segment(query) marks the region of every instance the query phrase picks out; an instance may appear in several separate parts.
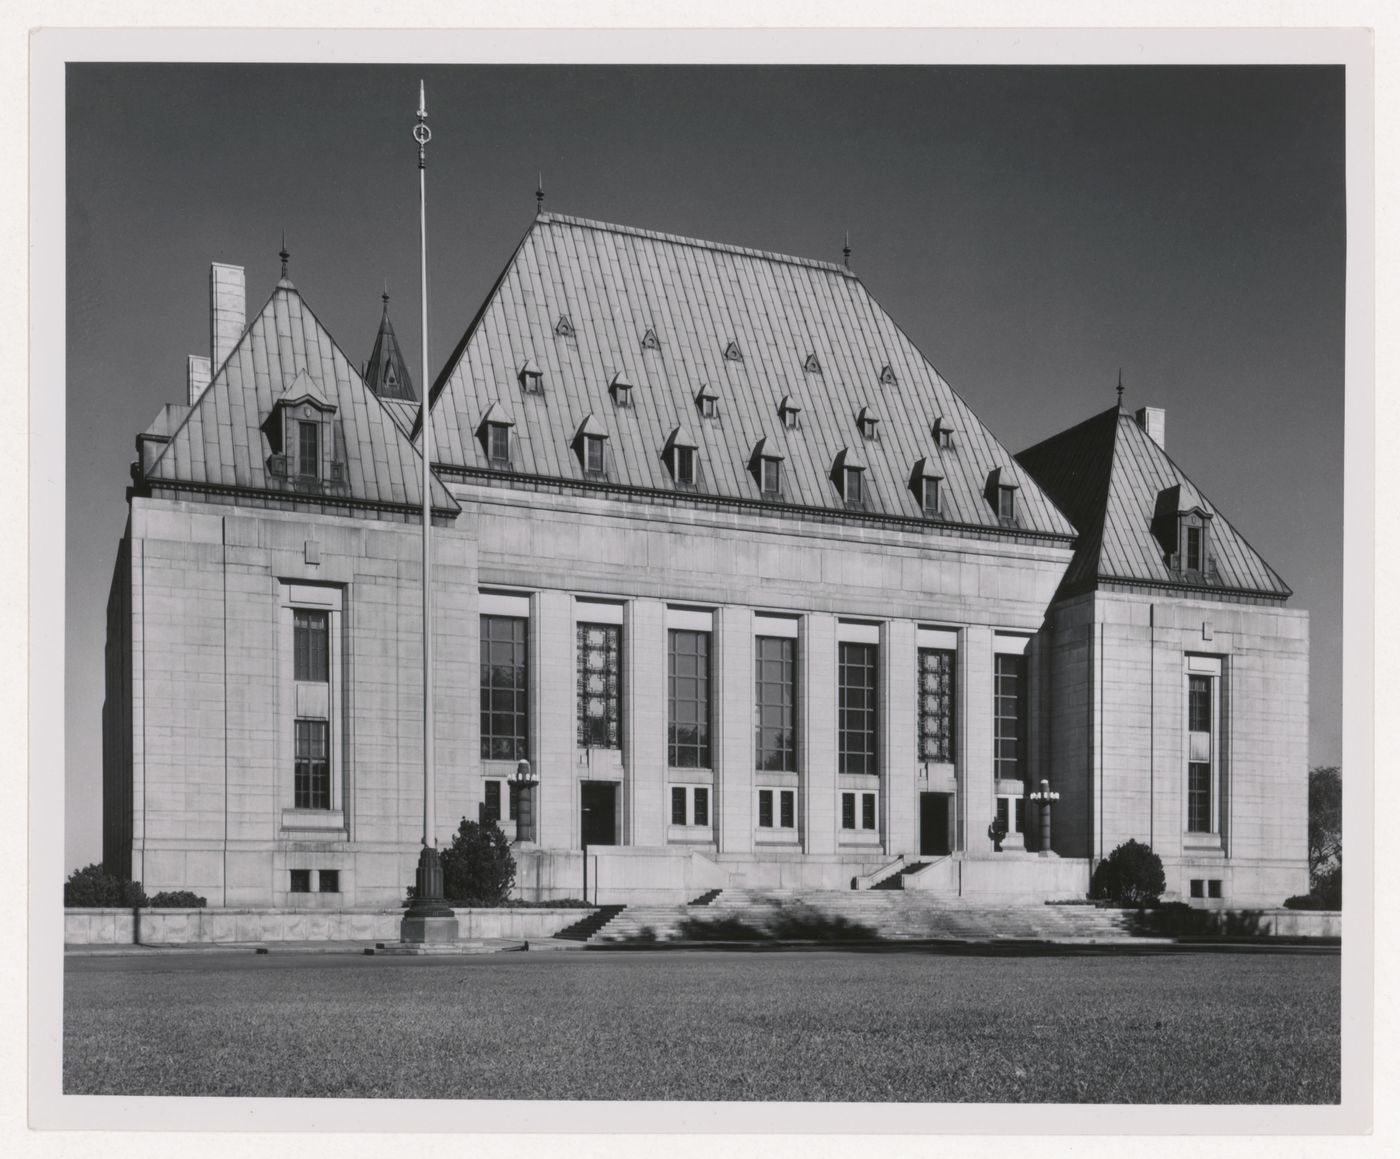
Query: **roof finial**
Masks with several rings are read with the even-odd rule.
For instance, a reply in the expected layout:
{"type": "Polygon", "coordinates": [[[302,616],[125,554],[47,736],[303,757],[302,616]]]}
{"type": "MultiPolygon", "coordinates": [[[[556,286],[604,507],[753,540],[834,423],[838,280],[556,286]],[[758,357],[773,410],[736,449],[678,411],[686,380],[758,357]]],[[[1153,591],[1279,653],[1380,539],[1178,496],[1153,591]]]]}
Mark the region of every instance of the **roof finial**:
{"type": "Polygon", "coordinates": [[[542,171],[539,171],[537,181],[537,188],[535,192],[535,196],[537,203],[537,213],[542,213],[543,209],[544,192],[543,187],[542,171]]]}
{"type": "Polygon", "coordinates": [[[288,276],[288,263],[290,255],[286,248],[285,229],[283,227],[281,238],[281,248],[279,252],[279,256],[281,260],[281,277],[285,280],[288,276]]]}
{"type": "Polygon", "coordinates": [[[1116,389],[1117,391],[1118,406],[1121,410],[1122,405],[1124,389],[1121,374],[1121,366],[1118,372],[1118,381],[1116,389]]]}
{"type": "Polygon", "coordinates": [[[843,252],[844,265],[849,269],[849,262],[851,251],[849,240],[849,229],[844,231],[843,252]]]}
{"type": "Polygon", "coordinates": [[[382,296],[382,300],[384,304],[387,313],[387,306],[390,299],[390,295],[387,286],[387,277],[384,281],[382,296]]]}

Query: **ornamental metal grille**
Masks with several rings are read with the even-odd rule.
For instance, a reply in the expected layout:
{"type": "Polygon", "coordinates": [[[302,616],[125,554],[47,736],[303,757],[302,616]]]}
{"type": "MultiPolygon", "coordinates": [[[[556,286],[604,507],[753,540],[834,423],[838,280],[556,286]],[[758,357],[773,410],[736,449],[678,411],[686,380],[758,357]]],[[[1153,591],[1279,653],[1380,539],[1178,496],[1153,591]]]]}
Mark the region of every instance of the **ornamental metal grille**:
{"type": "Polygon", "coordinates": [[[331,808],[330,777],[328,754],[328,721],[298,719],[294,722],[295,730],[294,803],[297,809],[327,809],[331,808]]]}
{"type": "Polygon", "coordinates": [[[710,633],[701,631],[671,630],[669,634],[668,677],[668,755],[670,768],[709,768],[711,760],[710,735],[710,633]]]}
{"type": "Polygon", "coordinates": [[[581,748],[621,749],[621,627],[613,625],[580,622],[577,626],[577,659],[578,743],[581,748]]]}
{"type": "Polygon", "coordinates": [[[305,682],[327,682],[329,673],[328,650],[328,628],[329,616],[328,612],[296,609],[293,613],[294,645],[294,680],[305,682]]]}
{"type": "Polygon", "coordinates": [[[951,763],[954,759],[955,688],[956,653],[951,650],[935,649],[919,649],[919,683],[918,690],[920,759],[927,762],[951,763]]]}
{"type": "Polygon", "coordinates": [[[755,642],[756,670],[756,769],[797,772],[796,721],[796,640],[782,637],[756,637],[755,642]]]}
{"type": "Polygon", "coordinates": [[[1025,659],[1023,655],[1000,653],[996,655],[994,696],[995,726],[994,748],[995,760],[995,774],[998,779],[1019,779],[1021,775],[1024,729],[1025,659]]]}
{"type": "Polygon", "coordinates": [[[842,774],[874,774],[878,772],[878,690],[877,683],[878,645],[842,642],[839,651],[838,693],[839,725],[838,741],[839,753],[839,769],[842,774]]]}
{"type": "Polygon", "coordinates": [[[480,617],[480,681],[481,755],[483,759],[516,760],[528,758],[528,674],[527,662],[528,620],[520,617],[485,615],[480,617]]]}

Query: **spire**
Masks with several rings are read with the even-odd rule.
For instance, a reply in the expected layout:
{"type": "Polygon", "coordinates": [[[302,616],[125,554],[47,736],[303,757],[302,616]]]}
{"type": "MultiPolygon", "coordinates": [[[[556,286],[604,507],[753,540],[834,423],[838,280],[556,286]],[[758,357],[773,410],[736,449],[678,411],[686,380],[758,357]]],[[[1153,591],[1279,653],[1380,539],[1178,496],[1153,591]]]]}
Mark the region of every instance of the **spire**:
{"type": "Polygon", "coordinates": [[[383,313],[373,349],[364,373],[365,384],[380,398],[417,402],[417,397],[408,368],[389,317],[387,280],[382,295],[383,313]]]}
{"type": "Polygon", "coordinates": [[[538,172],[537,187],[535,195],[537,203],[537,214],[543,212],[544,191],[543,186],[542,171],[538,172]]]}
{"type": "Polygon", "coordinates": [[[1123,401],[1124,388],[1123,386],[1120,367],[1118,371],[1117,396],[1117,406],[1121,409],[1123,401]]]}
{"type": "Polygon", "coordinates": [[[288,280],[288,264],[290,256],[286,246],[285,231],[283,227],[281,238],[281,248],[279,252],[279,256],[281,260],[281,280],[288,280]]]}
{"type": "Polygon", "coordinates": [[[850,267],[850,260],[851,250],[849,242],[849,230],[844,231],[843,250],[843,262],[848,270],[850,267]]]}

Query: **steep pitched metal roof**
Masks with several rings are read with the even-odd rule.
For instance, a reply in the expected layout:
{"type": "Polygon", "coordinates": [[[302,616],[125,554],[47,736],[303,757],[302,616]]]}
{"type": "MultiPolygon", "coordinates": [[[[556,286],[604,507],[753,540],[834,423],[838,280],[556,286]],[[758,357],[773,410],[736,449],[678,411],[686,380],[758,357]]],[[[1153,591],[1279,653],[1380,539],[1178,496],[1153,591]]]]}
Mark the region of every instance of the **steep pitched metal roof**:
{"type": "Polygon", "coordinates": [[[1016,455],[1017,460],[1079,528],[1080,538],[1061,587],[1062,595],[1087,590],[1104,581],[1196,589],[1207,598],[1212,590],[1284,599],[1293,594],[1286,584],[1127,412],[1115,406],[1016,455]],[[1161,493],[1180,487],[1181,509],[1197,505],[1210,515],[1209,552],[1215,559],[1216,575],[1195,577],[1170,569],[1167,555],[1152,528],[1161,493]]]}
{"type": "MultiPolygon", "coordinates": [[[[950,522],[1000,530],[996,512],[983,493],[990,471],[1013,460],[850,271],[844,266],[551,214],[539,214],[430,393],[434,462],[483,472],[489,465],[473,433],[492,402],[505,400],[516,421],[516,472],[583,481],[583,469],[570,444],[590,413],[609,433],[611,482],[628,487],[674,490],[661,455],[669,433],[682,424],[696,438],[707,493],[726,498],[760,500],[759,482],[750,469],[751,452],[760,438],[784,459],[783,501],[846,515],[846,504],[829,475],[837,451],[848,445],[861,449],[874,512],[920,520],[923,510],[908,484],[916,462],[930,453],[934,420],[941,416],[959,432],[952,446],[941,451],[944,517],[950,522]],[[797,428],[785,427],[778,406],[786,394],[804,400],[797,428]],[[543,374],[540,394],[522,391],[518,369],[529,361],[543,374]],[[616,406],[608,387],[619,373],[633,386],[628,407],[616,406]],[[877,438],[863,439],[857,419],[864,407],[881,417],[877,438]],[[702,418],[696,400],[703,384],[717,399],[715,418],[702,418]],[[572,324],[559,333],[561,315],[572,324]]],[[[1018,498],[1020,530],[1071,537],[1075,529],[1033,484],[1018,498]]]]}
{"type": "Polygon", "coordinates": [[[364,381],[380,398],[416,402],[417,398],[409,371],[390,320],[388,307],[389,297],[387,290],[383,295],[383,314],[372,352],[366,367],[364,381]]]}
{"type": "MultiPolygon", "coordinates": [[[[337,459],[345,465],[346,477],[331,498],[371,504],[421,506],[421,458],[416,447],[364,381],[292,284],[283,278],[215,376],[191,408],[145,476],[148,480],[186,483],[208,487],[283,492],[288,502],[317,503],[317,496],[292,492],[268,468],[271,447],[262,428],[277,402],[301,375],[298,394],[308,385],[335,409],[332,419],[337,459]]],[[[436,476],[431,482],[433,507],[454,512],[460,508],[436,476]]]]}

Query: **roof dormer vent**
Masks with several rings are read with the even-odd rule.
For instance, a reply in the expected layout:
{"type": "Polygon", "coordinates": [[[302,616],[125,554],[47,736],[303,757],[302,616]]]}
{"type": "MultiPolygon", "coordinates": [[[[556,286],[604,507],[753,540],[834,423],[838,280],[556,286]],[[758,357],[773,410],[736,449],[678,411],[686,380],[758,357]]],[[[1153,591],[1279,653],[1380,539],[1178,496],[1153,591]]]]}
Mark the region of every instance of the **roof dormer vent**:
{"type": "Polygon", "coordinates": [[[522,389],[526,394],[543,394],[543,375],[541,370],[531,359],[527,359],[520,367],[517,376],[522,389]]]}

